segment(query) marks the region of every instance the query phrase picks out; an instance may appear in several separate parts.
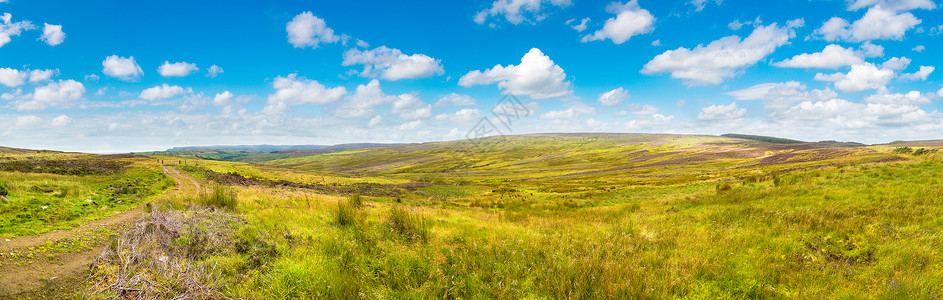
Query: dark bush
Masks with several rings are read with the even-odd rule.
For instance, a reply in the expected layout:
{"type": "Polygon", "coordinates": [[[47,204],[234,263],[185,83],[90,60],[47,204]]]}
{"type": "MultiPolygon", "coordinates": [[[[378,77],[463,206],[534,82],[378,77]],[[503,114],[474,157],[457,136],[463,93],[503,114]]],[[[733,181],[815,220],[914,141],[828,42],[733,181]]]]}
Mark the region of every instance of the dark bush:
{"type": "Polygon", "coordinates": [[[6,196],[8,195],[8,191],[6,187],[3,183],[0,183],[0,196],[6,196]]]}

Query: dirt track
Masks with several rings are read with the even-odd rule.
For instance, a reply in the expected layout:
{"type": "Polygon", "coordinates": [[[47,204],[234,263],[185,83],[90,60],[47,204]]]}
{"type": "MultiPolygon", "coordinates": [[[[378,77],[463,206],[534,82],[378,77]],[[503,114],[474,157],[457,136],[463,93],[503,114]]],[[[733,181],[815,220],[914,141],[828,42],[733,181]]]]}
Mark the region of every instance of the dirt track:
{"type": "MultiPolygon", "coordinates": [[[[99,229],[109,229],[116,233],[124,226],[142,215],[144,211],[140,206],[117,214],[111,217],[88,222],[70,230],[57,230],[34,236],[24,236],[0,240],[0,300],[8,297],[19,298],[25,292],[49,289],[66,289],[63,285],[81,283],[84,275],[93,261],[102,251],[108,239],[99,237],[96,241],[95,234],[99,229]],[[93,238],[94,245],[82,251],[56,254],[53,258],[46,256],[50,253],[36,253],[29,259],[22,257],[14,258],[11,253],[23,254],[28,253],[30,248],[66,240],[74,237],[86,237],[93,238]]],[[[163,172],[177,182],[177,189],[165,193],[179,196],[196,194],[202,187],[196,179],[172,167],[164,167],[163,172]]]]}

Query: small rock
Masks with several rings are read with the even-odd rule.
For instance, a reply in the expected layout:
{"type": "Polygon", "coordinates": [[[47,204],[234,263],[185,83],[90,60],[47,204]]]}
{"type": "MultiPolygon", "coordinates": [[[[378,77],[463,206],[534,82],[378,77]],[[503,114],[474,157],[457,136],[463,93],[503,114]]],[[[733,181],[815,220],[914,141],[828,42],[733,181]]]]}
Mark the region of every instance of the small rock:
{"type": "Polygon", "coordinates": [[[85,202],[90,203],[94,202],[90,199],[86,199],[85,202]]]}
{"type": "Polygon", "coordinates": [[[41,206],[42,211],[43,210],[46,210],[47,208],[47,206],[41,206]]]}
{"type": "Polygon", "coordinates": [[[10,242],[10,239],[5,239],[6,242],[10,242]]]}

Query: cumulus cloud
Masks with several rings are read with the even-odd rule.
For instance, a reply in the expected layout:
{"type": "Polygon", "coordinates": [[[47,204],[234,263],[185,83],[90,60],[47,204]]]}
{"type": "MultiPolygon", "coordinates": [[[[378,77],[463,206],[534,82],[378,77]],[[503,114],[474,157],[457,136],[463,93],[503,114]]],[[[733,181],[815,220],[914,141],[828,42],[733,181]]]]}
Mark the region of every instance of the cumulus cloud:
{"type": "Polygon", "coordinates": [[[879,6],[870,7],[862,18],[850,24],[844,19],[838,17],[834,17],[824,23],[823,26],[815,30],[814,35],[819,37],[827,41],[836,41],[840,40],[853,41],[890,40],[901,40],[907,32],[923,22],[908,12],[899,12],[879,6]]]}
{"type": "Polygon", "coordinates": [[[51,125],[54,127],[63,127],[70,124],[72,119],[69,116],[65,115],[60,115],[52,119],[51,125]]]}
{"type": "Polygon", "coordinates": [[[50,46],[55,46],[60,44],[65,40],[66,34],[62,30],[62,26],[44,23],[43,31],[42,35],[40,39],[50,46]]]}
{"type": "Polygon", "coordinates": [[[15,126],[21,128],[29,128],[38,126],[42,124],[42,119],[37,116],[33,115],[26,115],[24,116],[18,116],[15,122],[15,126]]]}
{"type": "Polygon", "coordinates": [[[378,126],[382,123],[383,119],[381,116],[377,115],[369,120],[368,125],[367,123],[368,128],[373,128],[378,126]]]}
{"type": "Polygon", "coordinates": [[[164,77],[183,77],[187,76],[193,72],[199,70],[196,65],[192,63],[182,62],[170,63],[169,61],[165,61],[158,69],[159,74],[164,77]]]}
{"type": "Polygon", "coordinates": [[[47,70],[31,70],[29,74],[29,83],[36,83],[46,81],[51,79],[57,72],[57,70],[45,69],[47,70]]]}
{"type": "Polygon", "coordinates": [[[306,47],[317,48],[320,43],[335,43],[342,38],[334,34],[333,29],[327,27],[325,21],[313,15],[309,10],[297,15],[287,24],[286,29],[289,41],[295,48],[302,48],[306,47]]]}
{"type": "Polygon", "coordinates": [[[622,104],[626,100],[630,97],[630,93],[622,87],[620,87],[601,94],[600,94],[598,98],[598,102],[604,106],[617,106],[622,104]]]}
{"type": "Polygon", "coordinates": [[[566,22],[566,25],[568,25],[575,30],[579,32],[582,32],[587,29],[588,25],[586,24],[592,19],[588,18],[583,18],[579,24],[572,25],[570,24],[575,23],[576,19],[571,19],[566,22]]]}
{"type": "Polygon", "coordinates": [[[582,42],[610,39],[616,44],[621,44],[629,40],[632,36],[649,33],[653,30],[654,16],[646,10],[639,7],[637,0],[631,0],[623,4],[615,2],[608,5],[606,9],[609,13],[616,14],[616,17],[607,19],[604,24],[603,28],[590,35],[587,35],[582,38],[582,42]]]}
{"type": "Polygon", "coordinates": [[[554,111],[550,111],[539,116],[540,119],[574,120],[578,120],[581,115],[592,114],[597,114],[594,108],[590,106],[580,102],[572,102],[567,104],[568,108],[566,110],[554,111]]]}
{"type": "Polygon", "coordinates": [[[714,121],[721,120],[733,120],[742,118],[746,114],[747,110],[746,108],[738,108],[735,102],[733,102],[727,105],[713,105],[706,107],[704,107],[697,117],[698,120],[714,121]]]}
{"type": "Polygon", "coordinates": [[[473,20],[478,24],[485,24],[490,17],[502,16],[510,23],[516,25],[526,22],[531,23],[535,23],[546,18],[548,13],[542,11],[546,5],[554,6],[564,8],[571,5],[571,0],[497,0],[492,3],[490,8],[480,11],[475,15],[473,20]]]}
{"type": "Polygon", "coordinates": [[[897,105],[919,105],[928,104],[932,102],[930,98],[918,91],[911,91],[906,94],[896,93],[892,94],[888,93],[878,93],[864,98],[865,102],[874,104],[897,105]]]}
{"type": "Polygon", "coordinates": [[[132,81],[144,74],[141,68],[136,62],[133,56],[126,58],[113,55],[106,58],[102,63],[103,69],[103,73],[109,76],[125,81],[132,81]]]}
{"type": "Polygon", "coordinates": [[[477,109],[466,108],[451,114],[442,114],[436,115],[435,119],[442,121],[447,121],[455,123],[467,123],[480,120],[484,115],[477,109]]]}
{"type": "Polygon", "coordinates": [[[416,129],[422,126],[423,123],[422,120],[415,120],[413,121],[401,124],[399,127],[400,130],[407,130],[416,129]]]}
{"type": "Polygon", "coordinates": [[[895,73],[892,69],[880,68],[871,63],[865,63],[863,64],[853,65],[848,73],[835,73],[831,74],[817,73],[814,78],[815,80],[832,82],[836,88],[844,92],[856,92],[871,89],[884,89],[888,82],[895,77],[895,73]]]}
{"type": "Polygon", "coordinates": [[[928,76],[936,69],[932,66],[921,66],[918,71],[914,73],[910,73],[902,74],[900,78],[907,80],[919,81],[923,81],[927,80],[928,76]]]}
{"type": "Polygon", "coordinates": [[[534,99],[543,99],[563,97],[572,94],[570,87],[570,82],[566,80],[566,75],[561,67],[557,65],[537,48],[533,48],[522,57],[520,65],[510,65],[506,66],[496,65],[491,69],[482,71],[478,70],[469,72],[460,78],[459,85],[465,87],[470,87],[476,85],[486,85],[497,83],[499,88],[504,89],[504,94],[526,95],[534,99]]]}
{"type": "Polygon", "coordinates": [[[211,78],[215,78],[220,74],[224,72],[224,70],[220,67],[216,65],[213,65],[207,69],[207,74],[206,76],[211,78]]]}
{"type": "Polygon", "coordinates": [[[451,93],[440,98],[433,106],[439,107],[452,106],[470,106],[476,104],[476,100],[472,97],[468,95],[461,94],[455,93],[451,93]]]}
{"type": "Polygon", "coordinates": [[[396,97],[396,99],[392,104],[391,112],[397,115],[400,119],[407,120],[428,119],[432,113],[432,106],[423,102],[417,96],[410,94],[403,94],[396,97]]]}
{"type": "Polygon", "coordinates": [[[671,73],[671,77],[684,80],[690,85],[719,84],[728,78],[732,78],[742,72],[743,68],[750,66],[765,58],[779,47],[788,43],[789,39],[795,36],[793,28],[802,24],[799,20],[793,20],[789,25],[781,27],[774,23],[770,25],[757,27],[749,36],[742,40],[737,36],[728,36],[712,42],[706,46],[700,45],[692,49],[682,47],[675,50],[669,50],[657,56],[647,63],[642,70],[643,74],[671,73]]]}
{"type": "Polygon", "coordinates": [[[903,70],[907,68],[911,62],[910,58],[902,57],[892,57],[883,63],[882,66],[883,68],[895,71],[899,71],[903,70]]]}
{"type": "Polygon", "coordinates": [[[942,88],[936,93],[938,95],[936,96],[943,98],[943,88],[942,88]]]}
{"type": "Polygon", "coordinates": [[[867,57],[884,57],[884,49],[882,46],[873,44],[869,41],[866,41],[859,46],[860,50],[863,55],[867,57]]]}
{"type": "Polygon", "coordinates": [[[835,69],[842,67],[864,63],[864,61],[854,50],[834,44],[825,47],[823,51],[814,53],[806,53],[794,56],[793,58],[772,64],[775,66],[786,68],[822,68],[835,69]]]}
{"type": "Polygon", "coordinates": [[[71,105],[71,102],[81,99],[85,92],[85,88],[82,83],[72,80],[60,80],[57,82],[52,82],[45,86],[37,87],[31,95],[27,95],[25,100],[16,103],[17,110],[42,110],[48,107],[67,107],[71,105]]]}
{"type": "Polygon", "coordinates": [[[12,22],[12,15],[9,13],[5,13],[2,15],[0,15],[0,21],[3,21],[0,24],[0,47],[2,47],[8,43],[12,40],[11,36],[18,36],[24,31],[35,29],[35,26],[31,22],[27,21],[12,22]]]}
{"type": "Polygon", "coordinates": [[[288,111],[293,106],[307,103],[322,104],[330,103],[340,100],[348,91],[343,87],[328,88],[316,81],[297,76],[297,74],[290,74],[285,77],[280,76],[276,77],[273,83],[273,88],[277,91],[267,97],[267,105],[262,111],[267,114],[280,113],[288,111]]]}
{"type": "Polygon", "coordinates": [[[230,100],[234,98],[234,96],[231,92],[227,91],[224,91],[224,92],[216,94],[213,99],[213,104],[217,106],[222,106],[227,104],[230,100]]]}
{"type": "Polygon", "coordinates": [[[777,117],[777,113],[782,111],[799,102],[813,100],[823,101],[837,97],[837,93],[829,89],[820,90],[816,89],[808,91],[805,85],[795,81],[780,83],[770,83],[758,84],[745,89],[737,90],[725,94],[732,96],[737,100],[763,100],[765,108],[770,114],[771,117],[777,117]]]}
{"type": "Polygon", "coordinates": [[[179,86],[171,86],[167,84],[162,84],[161,86],[157,86],[145,89],[140,93],[139,98],[146,100],[157,100],[170,98],[179,95],[190,92],[193,90],[185,89],[179,86]]]}
{"type": "Polygon", "coordinates": [[[352,118],[355,117],[370,117],[376,115],[374,108],[379,105],[391,103],[399,99],[399,97],[387,95],[382,91],[379,81],[374,79],[365,85],[358,85],[354,93],[344,98],[342,102],[334,113],[336,116],[352,118]]]}
{"type": "Polygon", "coordinates": [[[343,66],[359,65],[363,65],[364,69],[360,72],[360,76],[370,78],[374,78],[379,77],[383,79],[393,81],[403,79],[423,78],[443,74],[444,70],[441,64],[441,60],[422,54],[418,54],[408,55],[404,54],[398,49],[382,46],[372,50],[368,50],[350,49],[344,53],[343,66]]]}
{"type": "Polygon", "coordinates": [[[16,87],[25,84],[28,74],[27,72],[21,71],[16,69],[8,68],[0,68],[0,83],[8,87],[16,87]]]}
{"type": "Polygon", "coordinates": [[[907,11],[917,9],[924,9],[931,10],[936,8],[936,4],[931,0],[854,0],[849,2],[848,10],[858,10],[867,7],[874,6],[878,6],[897,11],[907,11]]]}

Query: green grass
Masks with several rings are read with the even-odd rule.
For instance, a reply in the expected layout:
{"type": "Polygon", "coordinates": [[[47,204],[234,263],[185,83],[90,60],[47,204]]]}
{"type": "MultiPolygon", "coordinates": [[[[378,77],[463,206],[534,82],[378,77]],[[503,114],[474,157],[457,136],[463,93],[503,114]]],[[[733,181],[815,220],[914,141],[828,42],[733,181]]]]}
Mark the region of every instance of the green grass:
{"type": "MultiPolygon", "coordinates": [[[[258,185],[231,185],[239,210],[202,211],[200,220],[239,219],[222,227],[201,221],[157,250],[174,253],[197,243],[206,229],[230,228],[212,236],[214,248],[202,248],[174,258],[179,265],[204,272],[194,276],[214,297],[300,299],[338,298],[585,299],[683,298],[691,299],[806,298],[938,298],[943,288],[943,157],[939,153],[895,154],[892,147],[825,144],[780,145],[718,137],[659,135],[534,135],[510,139],[498,147],[470,151],[457,157],[448,153],[454,142],[376,148],[268,162],[260,165],[198,160],[199,167],[221,172],[236,172],[253,178],[344,186],[360,183],[431,183],[393,196],[323,195],[312,189],[258,185]]],[[[188,292],[172,278],[154,277],[155,283],[176,288],[160,296],[174,298],[188,292]]],[[[136,274],[165,274],[142,266],[134,266],[136,274]]],[[[197,215],[176,211],[183,220],[197,215]]],[[[113,269],[101,268],[98,275],[108,275],[113,269]]]]}
{"type": "Polygon", "coordinates": [[[172,182],[157,171],[141,168],[133,168],[114,175],[91,175],[83,176],[12,172],[0,172],[0,181],[5,183],[7,194],[0,199],[0,237],[11,237],[25,235],[34,235],[57,229],[68,229],[88,221],[109,216],[132,207],[138,206],[146,202],[153,196],[162,192],[172,186],[172,182]]]}

